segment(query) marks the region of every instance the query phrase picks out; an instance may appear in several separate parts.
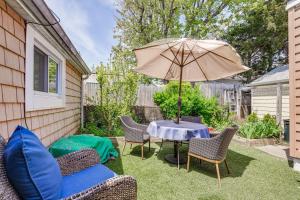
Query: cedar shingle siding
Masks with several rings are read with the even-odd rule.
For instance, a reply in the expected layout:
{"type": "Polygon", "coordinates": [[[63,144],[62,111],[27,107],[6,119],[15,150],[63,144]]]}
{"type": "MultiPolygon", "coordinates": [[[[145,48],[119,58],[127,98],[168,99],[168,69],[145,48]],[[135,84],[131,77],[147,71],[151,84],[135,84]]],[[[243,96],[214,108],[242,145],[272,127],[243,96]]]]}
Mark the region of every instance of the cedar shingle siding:
{"type": "Polygon", "coordinates": [[[300,158],[300,7],[294,7],[289,9],[288,13],[289,21],[289,76],[290,92],[289,90],[290,98],[290,153],[292,157],[300,158]]]}
{"type": "MultiPolygon", "coordinates": [[[[0,0],[0,133],[6,140],[18,124],[25,126],[24,115],[24,108],[25,102],[24,98],[25,76],[25,23],[23,19],[2,0],[0,0]]],[[[80,110],[81,88],[81,75],[72,65],[67,62],[66,71],[66,107],[58,109],[43,110],[31,112],[26,112],[26,117],[29,128],[35,132],[46,146],[63,136],[77,132],[80,126],[80,110]]]]}

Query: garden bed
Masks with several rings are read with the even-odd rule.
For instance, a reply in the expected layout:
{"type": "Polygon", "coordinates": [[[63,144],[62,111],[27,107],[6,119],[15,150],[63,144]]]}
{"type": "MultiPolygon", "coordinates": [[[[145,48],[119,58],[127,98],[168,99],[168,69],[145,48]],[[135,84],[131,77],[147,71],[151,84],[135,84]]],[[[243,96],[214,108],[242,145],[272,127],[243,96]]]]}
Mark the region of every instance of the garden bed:
{"type": "Polygon", "coordinates": [[[278,140],[274,138],[269,138],[253,139],[249,139],[241,137],[237,135],[236,134],[233,138],[233,141],[242,145],[248,146],[250,147],[254,146],[258,146],[273,145],[278,143],[278,140]]]}

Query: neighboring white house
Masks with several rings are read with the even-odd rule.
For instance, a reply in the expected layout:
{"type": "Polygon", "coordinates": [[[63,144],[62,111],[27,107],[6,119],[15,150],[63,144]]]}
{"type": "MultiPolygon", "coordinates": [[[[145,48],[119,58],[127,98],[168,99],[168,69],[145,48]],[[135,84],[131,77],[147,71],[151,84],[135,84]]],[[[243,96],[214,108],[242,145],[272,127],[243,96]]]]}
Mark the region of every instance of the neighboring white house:
{"type": "Polygon", "coordinates": [[[277,121],[282,124],[283,120],[289,119],[289,74],[288,65],[282,65],[284,66],[279,66],[257,79],[250,83],[249,86],[251,86],[251,102],[252,112],[258,113],[259,118],[268,113],[277,117],[277,121]]]}

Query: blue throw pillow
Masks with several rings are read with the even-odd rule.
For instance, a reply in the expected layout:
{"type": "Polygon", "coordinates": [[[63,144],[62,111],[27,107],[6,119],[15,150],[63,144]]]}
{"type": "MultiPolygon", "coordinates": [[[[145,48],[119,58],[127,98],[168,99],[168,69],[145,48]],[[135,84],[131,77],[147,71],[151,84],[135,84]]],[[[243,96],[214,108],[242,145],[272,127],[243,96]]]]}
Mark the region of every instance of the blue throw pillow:
{"type": "Polygon", "coordinates": [[[42,144],[36,135],[29,130],[21,126],[18,126],[10,138],[4,150],[4,160],[8,178],[11,183],[19,194],[22,199],[28,199],[33,200],[38,199],[51,200],[55,200],[59,199],[61,191],[62,177],[58,163],[42,144]]]}

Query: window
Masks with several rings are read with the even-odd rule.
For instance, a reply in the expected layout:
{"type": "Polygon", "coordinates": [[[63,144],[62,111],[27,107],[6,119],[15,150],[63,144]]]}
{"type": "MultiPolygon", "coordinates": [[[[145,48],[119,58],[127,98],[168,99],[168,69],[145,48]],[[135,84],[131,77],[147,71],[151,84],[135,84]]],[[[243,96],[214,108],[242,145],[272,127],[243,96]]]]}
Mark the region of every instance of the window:
{"type": "Polygon", "coordinates": [[[34,46],[34,90],[36,91],[54,93],[58,93],[58,80],[59,66],[57,61],[50,57],[38,48],[34,46]]]}
{"type": "Polygon", "coordinates": [[[65,59],[63,55],[58,51],[58,46],[55,46],[56,43],[52,41],[51,43],[44,38],[51,38],[50,36],[44,35],[47,33],[42,34],[35,29],[32,25],[27,25],[26,44],[26,93],[25,91],[26,99],[26,110],[30,111],[37,110],[60,108],[65,106],[65,69],[65,59]]]}

